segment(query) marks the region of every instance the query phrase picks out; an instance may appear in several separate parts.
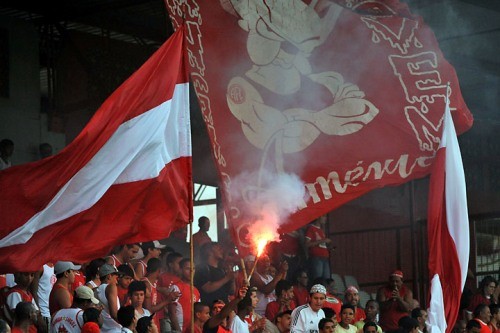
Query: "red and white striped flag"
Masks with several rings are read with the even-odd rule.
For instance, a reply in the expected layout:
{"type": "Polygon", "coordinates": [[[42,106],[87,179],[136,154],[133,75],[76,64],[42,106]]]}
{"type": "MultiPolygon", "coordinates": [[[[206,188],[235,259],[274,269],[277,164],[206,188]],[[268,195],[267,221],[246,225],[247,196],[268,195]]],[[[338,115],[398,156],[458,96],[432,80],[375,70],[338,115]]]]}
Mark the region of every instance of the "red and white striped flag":
{"type": "Polygon", "coordinates": [[[451,331],[458,316],[461,295],[464,286],[468,268],[469,252],[469,228],[465,179],[461,155],[449,105],[449,100],[447,100],[444,118],[444,127],[441,142],[437,152],[430,180],[428,212],[429,271],[431,279],[431,297],[428,315],[428,323],[431,333],[442,333],[451,331]]]}
{"type": "Polygon", "coordinates": [[[114,245],[164,238],[173,230],[188,223],[192,216],[191,144],[190,129],[188,76],[184,53],[184,31],[180,28],[146,63],[120,86],[103,104],[77,138],[60,153],[45,160],[10,168],[0,172],[0,220],[0,272],[7,272],[37,270],[45,263],[65,259],[80,262],[105,255],[114,245]]]}

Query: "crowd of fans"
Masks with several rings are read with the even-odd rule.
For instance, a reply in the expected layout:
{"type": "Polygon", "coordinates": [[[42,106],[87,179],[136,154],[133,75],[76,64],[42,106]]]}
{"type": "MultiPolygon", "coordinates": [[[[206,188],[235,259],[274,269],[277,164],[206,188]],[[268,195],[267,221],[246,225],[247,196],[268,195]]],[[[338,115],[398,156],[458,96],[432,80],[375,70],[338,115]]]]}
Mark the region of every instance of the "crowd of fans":
{"type": "MultiPolygon", "coordinates": [[[[80,264],[64,261],[45,264],[39,272],[17,272],[13,274],[14,282],[6,275],[0,281],[1,292],[0,297],[0,333],[7,331],[66,333],[94,332],[155,333],[207,332],[260,333],[383,333],[426,333],[427,313],[413,297],[411,290],[404,285],[404,272],[397,270],[391,273],[387,285],[379,289],[376,298],[360,305],[359,291],[353,286],[349,286],[342,295],[337,293],[335,283],[323,258],[329,255],[328,241],[322,229],[323,219],[313,222],[304,234],[304,241],[300,242],[300,234],[294,233],[283,235],[282,250],[271,245],[258,259],[249,255],[240,260],[231,249],[211,240],[208,234],[210,223],[209,218],[203,217],[198,221],[201,230],[192,237],[195,247],[195,267],[179,240],[186,237],[183,233],[167,240],[117,246],[108,256],[80,264]],[[305,243],[309,253],[308,266],[292,251],[305,243]],[[193,286],[191,282],[192,267],[194,272],[193,286]],[[179,245],[180,253],[171,244],[179,245]]],[[[497,281],[490,276],[482,280],[479,292],[465,295],[461,313],[454,329],[455,333],[499,333],[500,323],[497,281]]]]}

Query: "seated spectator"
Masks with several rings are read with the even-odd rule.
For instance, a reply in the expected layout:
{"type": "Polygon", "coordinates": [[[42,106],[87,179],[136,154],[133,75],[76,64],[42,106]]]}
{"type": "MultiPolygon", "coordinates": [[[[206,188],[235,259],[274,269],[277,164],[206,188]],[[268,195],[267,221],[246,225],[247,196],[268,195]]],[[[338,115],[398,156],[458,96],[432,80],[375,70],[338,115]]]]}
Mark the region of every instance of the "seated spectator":
{"type": "Polygon", "coordinates": [[[454,326],[452,333],[466,333],[467,329],[466,327],[467,325],[467,321],[460,319],[461,320],[457,320],[454,326]]]}
{"type": "Polygon", "coordinates": [[[480,333],[481,331],[481,324],[476,320],[472,319],[467,322],[466,329],[467,333],[480,333]]]}
{"type": "Polygon", "coordinates": [[[320,320],[318,324],[318,328],[320,333],[331,333],[335,332],[336,325],[335,324],[332,319],[326,318],[324,318],[320,320]]]}
{"type": "Polygon", "coordinates": [[[158,328],[155,323],[152,317],[154,316],[149,316],[147,317],[143,317],[141,318],[137,321],[136,330],[137,333],[158,333],[158,328]]]}
{"type": "Polygon", "coordinates": [[[131,305],[122,307],[118,310],[117,317],[118,322],[122,327],[121,333],[133,333],[136,331],[137,319],[135,315],[135,309],[131,305]]]}
{"type": "MultiPolygon", "coordinates": [[[[367,322],[371,322],[376,323],[379,312],[379,305],[377,301],[373,300],[369,300],[366,304],[365,311],[366,318],[363,320],[358,321],[353,324],[358,328],[358,333],[362,333],[364,327],[367,322]]],[[[377,333],[382,333],[382,328],[378,325],[376,325],[376,327],[377,333]]]]}
{"type": "Polygon", "coordinates": [[[375,322],[371,321],[367,321],[363,326],[362,328],[362,332],[365,333],[377,333],[380,326],[378,326],[375,322]]]}
{"type": "Polygon", "coordinates": [[[141,281],[132,281],[129,286],[128,290],[128,294],[132,305],[134,307],[136,319],[138,320],[145,316],[150,316],[151,312],[143,307],[146,291],[146,286],[145,282],[141,281]]]}
{"type": "Polygon", "coordinates": [[[92,322],[97,324],[100,331],[100,327],[102,327],[103,321],[101,315],[101,310],[94,306],[92,306],[85,309],[84,308],[83,315],[82,315],[84,323],[92,322]]]}
{"type": "Polygon", "coordinates": [[[428,317],[427,312],[419,307],[415,308],[411,311],[411,317],[415,319],[416,319],[419,325],[418,329],[418,333],[425,333],[428,331],[427,330],[425,322],[426,322],[428,317]]]}
{"type": "Polygon", "coordinates": [[[325,308],[329,308],[333,309],[336,314],[340,312],[342,304],[343,304],[341,300],[335,296],[335,282],[332,278],[327,279],[319,277],[314,280],[313,284],[321,284],[325,286],[327,290],[327,293],[325,301],[323,307],[325,308]]]}
{"type": "Polygon", "coordinates": [[[266,309],[265,313],[265,317],[273,323],[277,314],[288,310],[292,311],[296,307],[293,298],[293,287],[291,283],[287,280],[280,280],[276,285],[276,290],[277,300],[268,303],[266,309]]]}
{"type": "Polygon", "coordinates": [[[336,324],[338,323],[337,319],[337,315],[335,311],[331,308],[327,307],[323,307],[322,310],[324,311],[325,317],[326,318],[333,320],[336,324]]]}
{"type": "Polygon", "coordinates": [[[313,285],[310,291],[310,299],[309,303],[301,306],[297,306],[292,312],[292,316],[291,333],[307,333],[317,331],[319,320],[325,317],[324,311],[322,309],[326,296],[326,288],[322,285],[313,285]]]}
{"type": "Polygon", "coordinates": [[[345,303],[341,308],[340,316],[340,320],[336,329],[336,333],[354,333],[358,332],[356,326],[352,325],[354,323],[354,319],[355,307],[349,303],[345,303]]]}
{"type": "Polygon", "coordinates": [[[359,305],[360,298],[358,289],[357,288],[353,286],[349,286],[346,290],[344,295],[345,299],[344,300],[344,304],[349,304],[353,306],[355,311],[354,316],[353,323],[357,323],[356,322],[365,320],[366,316],[365,312],[364,311],[359,305]]]}
{"type": "MultiPolygon", "coordinates": [[[[50,332],[55,333],[62,332],[75,333],[79,333],[85,321],[84,316],[86,310],[99,304],[99,300],[95,298],[92,289],[86,286],[80,286],[75,291],[75,298],[74,296],[72,307],[67,309],[61,309],[54,313],[52,317],[50,332]]],[[[100,311],[96,309],[99,315],[100,311]]]]}
{"type": "Polygon", "coordinates": [[[488,325],[492,332],[493,333],[500,333],[500,306],[496,304],[490,304],[491,319],[488,325]]]}
{"type": "Polygon", "coordinates": [[[278,329],[279,333],[286,333],[290,332],[291,320],[291,315],[292,311],[290,310],[286,310],[286,311],[278,313],[275,318],[275,324],[278,329]]]}
{"type": "Polygon", "coordinates": [[[498,282],[491,276],[486,276],[481,281],[479,285],[478,292],[472,296],[472,298],[467,309],[467,313],[468,319],[471,319],[472,314],[476,307],[480,304],[484,304],[489,305],[493,303],[497,304],[498,300],[495,299],[495,290],[497,286],[498,282]]]}
{"type": "Polygon", "coordinates": [[[12,328],[11,333],[29,333],[38,332],[34,324],[36,323],[37,319],[37,310],[34,306],[32,302],[20,301],[16,306],[14,313],[14,319],[12,328]]]}
{"type": "Polygon", "coordinates": [[[418,331],[418,322],[416,319],[412,318],[409,316],[404,316],[400,318],[398,322],[398,326],[400,330],[400,332],[405,333],[417,333],[418,331]]]}
{"type": "Polygon", "coordinates": [[[250,325],[246,319],[246,317],[250,316],[259,301],[256,290],[253,288],[248,291],[243,299],[238,303],[236,315],[232,320],[230,324],[230,330],[234,333],[247,333],[256,331],[264,329],[265,324],[265,320],[264,318],[254,321],[250,329],[250,325]]]}
{"type": "Polygon", "coordinates": [[[483,333],[491,333],[491,331],[489,327],[488,328],[488,324],[491,318],[491,314],[489,306],[485,304],[479,304],[475,309],[473,315],[474,315],[474,319],[472,320],[476,320],[479,323],[481,327],[480,332],[483,333]]]}
{"type": "Polygon", "coordinates": [[[231,332],[229,328],[228,319],[229,317],[237,308],[238,303],[246,296],[247,292],[247,287],[243,286],[238,290],[238,294],[231,302],[226,305],[222,300],[215,301],[212,307],[210,319],[204,324],[203,329],[203,333],[229,333],[231,332]]]}

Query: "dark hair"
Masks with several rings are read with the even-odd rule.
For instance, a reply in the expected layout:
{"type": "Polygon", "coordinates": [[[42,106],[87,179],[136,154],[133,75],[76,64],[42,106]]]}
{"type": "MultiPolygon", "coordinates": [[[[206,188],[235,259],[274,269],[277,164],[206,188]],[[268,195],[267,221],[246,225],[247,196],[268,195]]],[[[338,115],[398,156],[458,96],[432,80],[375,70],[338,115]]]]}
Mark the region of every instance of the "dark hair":
{"type": "Polygon", "coordinates": [[[190,258],[183,258],[179,263],[179,265],[181,268],[184,267],[185,264],[189,262],[190,264],[191,260],[190,258]]]}
{"type": "Polygon", "coordinates": [[[198,226],[201,228],[203,224],[207,221],[209,221],[208,217],[204,216],[201,216],[198,220],[198,226]]]}
{"type": "Polygon", "coordinates": [[[284,291],[288,290],[293,287],[290,281],[282,279],[284,280],[280,280],[276,285],[275,289],[275,293],[277,297],[280,297],[283,290],[284,291]]]}
{"type": "Polygon", "coordinates": [[[183,255],[177,252],[171,252],[167,257],[166,261],[167,265],[173,263],[176,259],[184,257],[183,256],[183,255]]]}
{"type": "Polygon", "coordinates": [[[240,301],[237,306],[238,313],[239,312],[244,310],[247,308],[252,306],[252,301],[251,296],[253,291],[254,291],[253,289],[249,289],[244,298],[240,300],[240,301]]]}
{"type": "Polygon", "coordinates": [[[347,304],[343,304],[341,308],[341,314],[345,309],[349,309],[353,310],[354,313],[355,311],[355,307],[353,305],[349,304],[345,303],[347,304]]]}
{"type": "Polygon", "coordinates": [[[500,305],[496,304],[490,304],[489,307],[490,307],[490,311],[492,316],[497,314],[500,310],[500,305]]]}
{"type": "Polygon", "coordinates": [[[128,294],[131,296],[134,292],[139,291],[147,292],[146,291],[147,287],[144,281],[132,281],[129,286],[128,289],[128,294]]]}
{"type": "Polygon", "coordinates": [[[161,260],[157,258],[152,258],[148,260],[147,265],[146,271],[146,275],[153,273],[157,271],[161,268],[161,260]]]}
{"type": "Polygon", "coordinates": [[[129,264],[122,264],[117,267],[118,272],[123,274],[123,276],[128,276],[133,278],[135,274],[134,273],[133,269],[131,268],[129,264]]]}
{"type": "Polygon", "coordinates": [[[98,309],[94,307],[89,307],[83,311],[83,319],[84,323],[90,322],[94,322],[99,324],[99,318],[101,314],[101,311],[98,309]]]}
{"type": "Polygon", "coordinates": [[[479,284],[479,289],[481,292],[482,293],[484,288],[489,285],[489,284],[493,282],[497,287],[498,283],[496,279],[493,276],[489,275],[487,276],[485,276],[479,284]]]}
{"type": "Polygon", "coordinates": [[[200,249],[200,258],[201,262],[206,262],[208,258],[208,257],[212,251],[212,249],[219,243],[215,242],[208,242],[204,244],[203,244],[200,249]]]}
{"type": "Polygon", "coordinates": [[[14,313],[16,322],[20,321],[29,320],[31,316],[31,312],[35,309],[33,303],[31,302],[19,302],[16,306],[14,313]]]}
{"type": "Polygon", "coordinates": [[[334,309],[326,307],[322,308],[323,312],[324,310],[325,318],[332,318],[336,316],[336,313],[334,309]]]}
{"type": "Polygon", "coordinates": [[[202,311],[205,307],[209,307],[210,308],[208,305],[202,302],[198,302],[194,303],[194,313],[198,313],[202,311]]]}
{"type": "Polygon", "coordinates": [[[473,328],[481,329],[481,324],[476,320],[472,319],[467,322],[466,328],[467,330],[471,330],[473,328]]]}
{"type": "Polygon", "coordinates": [[[322,277],[317,277],[313,280],[312,285],[318,284],[322,284],[320,285],[326,286],[326,279],[322,277]]]}
{"type": "Polygon", "coordinates": [[[411,317],[415,319],[416,319],[420,317],[422,317],[422,309],[419,307],[415,308],[411,311],[411,317]]]}
{"type": "Polygon", "coordinates": [[[140,246],[143,252],[144,256],[147,256],[149,248],[150,249],[154,249],[155,247],[155,245],[153,241],[148,241],[150,242],[143,242],[140,246]]]}
{"type": "Polygon", "coordinates": [[[412,329],[417,328],[418,328],[419,325],[417,320],[409,316],[405,316],[401,318],[400,318],[398,322],[398,326],[407,332],[410,332],[412,329]]]}
{"type": "Polygon", "coordinates": [[[477,305],[475,309],[474,310],[473,315],[474,317],[478,317],[483,310],[489,306],[487,305],[482,303],[482,304],[477,305]]]}
{"type": "Polygon", "coordinates": [[[279,312],[276,316],[274,320],[275,322],[276,323],[277,323],[277,319],[282,317],[287,314],[291,315],[292,311],[293,310],[287,310],[285,311],[279,312]]]}
{"type": "Polygon", "coordinates": [[[292,281],[297,282],[301,274],[305,273],[309,276],[310,275],[306,272],[308,271],[302,268],[300,268],[296,270],[294,274],[294,280],[292,281]]]}
{"type": "Polygon", "coordinates": [[[363,326],[363,332],[365,332],[368,327],[375,327],[377,331],[378,329],[378,327],[376,323],[372,321],[370,321],[366,322],[363,326]]]}
{"type": "Polygon", "coordinates": [[[147,333],[148,329],[151,325],[153,321],[153,320],[152,316],[143,316],[145,317],[141,317],[137,322],[136,329],[137,333],[147,333]]]}
{"type": "Polygon", "coordinates": [[[14,146],[14,142],[12,140],[8,139],[4,139],[0,141],[0,149],[2,149],[9,146],[14,146]]]}
{"type": "Polygon", "coordinates": [[[323,330],[327,322],[333,323],[333,320],[329,318],[324,318],[320,320],[318,324],[318,329],[323,330]]]}
{"type": "Polygon", "coordinates": [[[103,258],[98,258],[91,261],[90,261],[88,265],[86,266],[85,271],[86,282],[88,282],[94,279],[98,273],[99,269],[102,265],[106,263],[105,259],[103,258]]]}
{"type": "Polygon", "coordinates": [[[1,319],[0,320],[0,333],[5,333],[7,332],[7,328],[9,327],[7,322],[5,320],[1,319]]]}
{"type": "Polygon", "coordinates": [[[129,306],[120,307],[120,308],[117,313],[117,317],[118,323],[122,325],[124,327],[129,327],[132,323],[134,319],[135,315],[135,310],[133,306],[131,305],[127,305],[129,306]]]}

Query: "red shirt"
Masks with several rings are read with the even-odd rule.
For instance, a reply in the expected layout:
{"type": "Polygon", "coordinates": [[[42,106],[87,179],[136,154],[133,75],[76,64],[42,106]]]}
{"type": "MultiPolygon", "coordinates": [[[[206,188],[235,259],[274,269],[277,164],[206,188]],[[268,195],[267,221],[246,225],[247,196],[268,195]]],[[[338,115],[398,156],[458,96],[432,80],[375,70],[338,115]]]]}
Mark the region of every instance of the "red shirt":
{"type": "Polygon", "coordinates": [[[71,286],[70,291],[72,295],[73,293],[78,287],[86,285],[85,284],[85,276],[79,271],[74,271],[75,273],[75,279],[71,286]]]}
{"type": "MultiPolygon", "coordinates": [[[[384,302],[384,305],[380,307],[380,315],[379,324],[382,328],[385,331],[398,329],[398,323],[399,319],[409,314],[405,311],[402,311],[397,301],[393,301],[391,302],[384,302]]],[[[392,288],[386,286],[383,290],[386,300],[390,300],[392,297],[392,288]]],[[[406,286],[402,286],[399,292],[400,297],[404,297],[407,291],[406,286]]]]}
{"type": "Polygon", "coordinates": [[[294,232],[282,234],[280,236],[281,242],[279,243],[279,247],[282,253],[289,256],[295,256],[299,254],[300,248],[299,238],[299,234],[296,230],[294,232]]]}
{"type": "MultiPolygon", "coordinates": [[[[160,275],[157,282],[157,287],[168,288],[178,282],[181,279],[179,277],[169,272],[165,272],[161,274],[160,275]]],[[[156,313],[154,317],[155,318],[161,319],[165,318],[165,310],[161,310],[157,312],[156,313]]],[[[165,300],[165,296],[160,292],[158,292],[158,297],[157,304],[162,302],[165,300]]]]}
{"type": "Polygon", "coordinates": [[[69,290],[64,286],[60,284],[56,283],[53,287],[49,296],[49,310],[51,315],[52,315],[56,312],[61,309],[60,305],[58,304],[54,298],[55,292],[58,289],[64,289],[68,293],[70,300],[70,304],[74,303],[73,302],[73,296],[69,290]]]}
{"type": "MultiPolygon", "coordinates": [[[[274,323],[275,318],[279,312],[280,307],[280,303],[277,301],[273,301],[269,303],[268,302],[265,313],[265,317],[269,320],[274,323]]],[[[284,310],[284,311],[288,310],[292,310],[296,307],[295,303],[292,299],[290,303],[290,308],[284,310]]]]}
{"type": "Polygon", "coordinates": [[[297,286],[298,285],[294,285],[293,291],[294,295],[294,302],[296,306],[300,306],[308,303],[310,299],[310,295],[308,290],[306,288],[297,286]]]}
{"type": "Polygon", "coordinates": [[[356,307],[355,315],[354,318],[353,323],[355,323],[359,321],[364,321],[366,319],[366,315],[363,309],[359,307],[356,307]]]}
{"type": "MultiPolygon", "coordinates": [[[[334,310],[337,316],[337,318],[340,318],[340,314],[342,303],[342,301],[333,295],[332,295],[328,293],[326,296],[325,303],[324,301],[323,307],[330,308],[334,310]]],[[[356,311],[356,315],[358,312],[359,311],[356,311]]],[[[358,308],[356,309],[360,309],[361,310],[362,309],[358,308]]]]}
{"type": "Polygon", "coordinates": [[[492,332],[488,325],[481,320],[477,318],[472,319],[476,321],[481,325],[481,328],[480,333],[492,333],[492,332]]]}
{"type": "Polygon", "coordinates": [[[117,285],[117,295],[119,299],[120,305],[121,306],[126,306],[129,300],[128,295],[128,289],[126,289],[122,287],[119,285],[117,285]]]}
{"type": "MultiPolygon", "coordinates": [[[[314,225],[310,225],[306,231],[305,238],[313,242],[318,240],[325,239],[326,237],[322,229],[314,225]]],[[[314,257],[318,257],[329,258],[329,252],[326,246],[326,243],[321,243],[317,245],[309,247],[309,255],[314,257]]]]}
{"type": "MultiPolygon", "coordinates": [[[[183,318],[183,326],[186,327],[189,325],[191,318],[191,311],[190,294],[191,296],[190,288],[190,284],[181,280],[175,284],[179,289],[181,295],[177,302],[182,306],[183,318]]],[[[200,301],[200,294],[197,288],[193,286],[193,290],[192,301],[194,303],[200,301]]]]}

